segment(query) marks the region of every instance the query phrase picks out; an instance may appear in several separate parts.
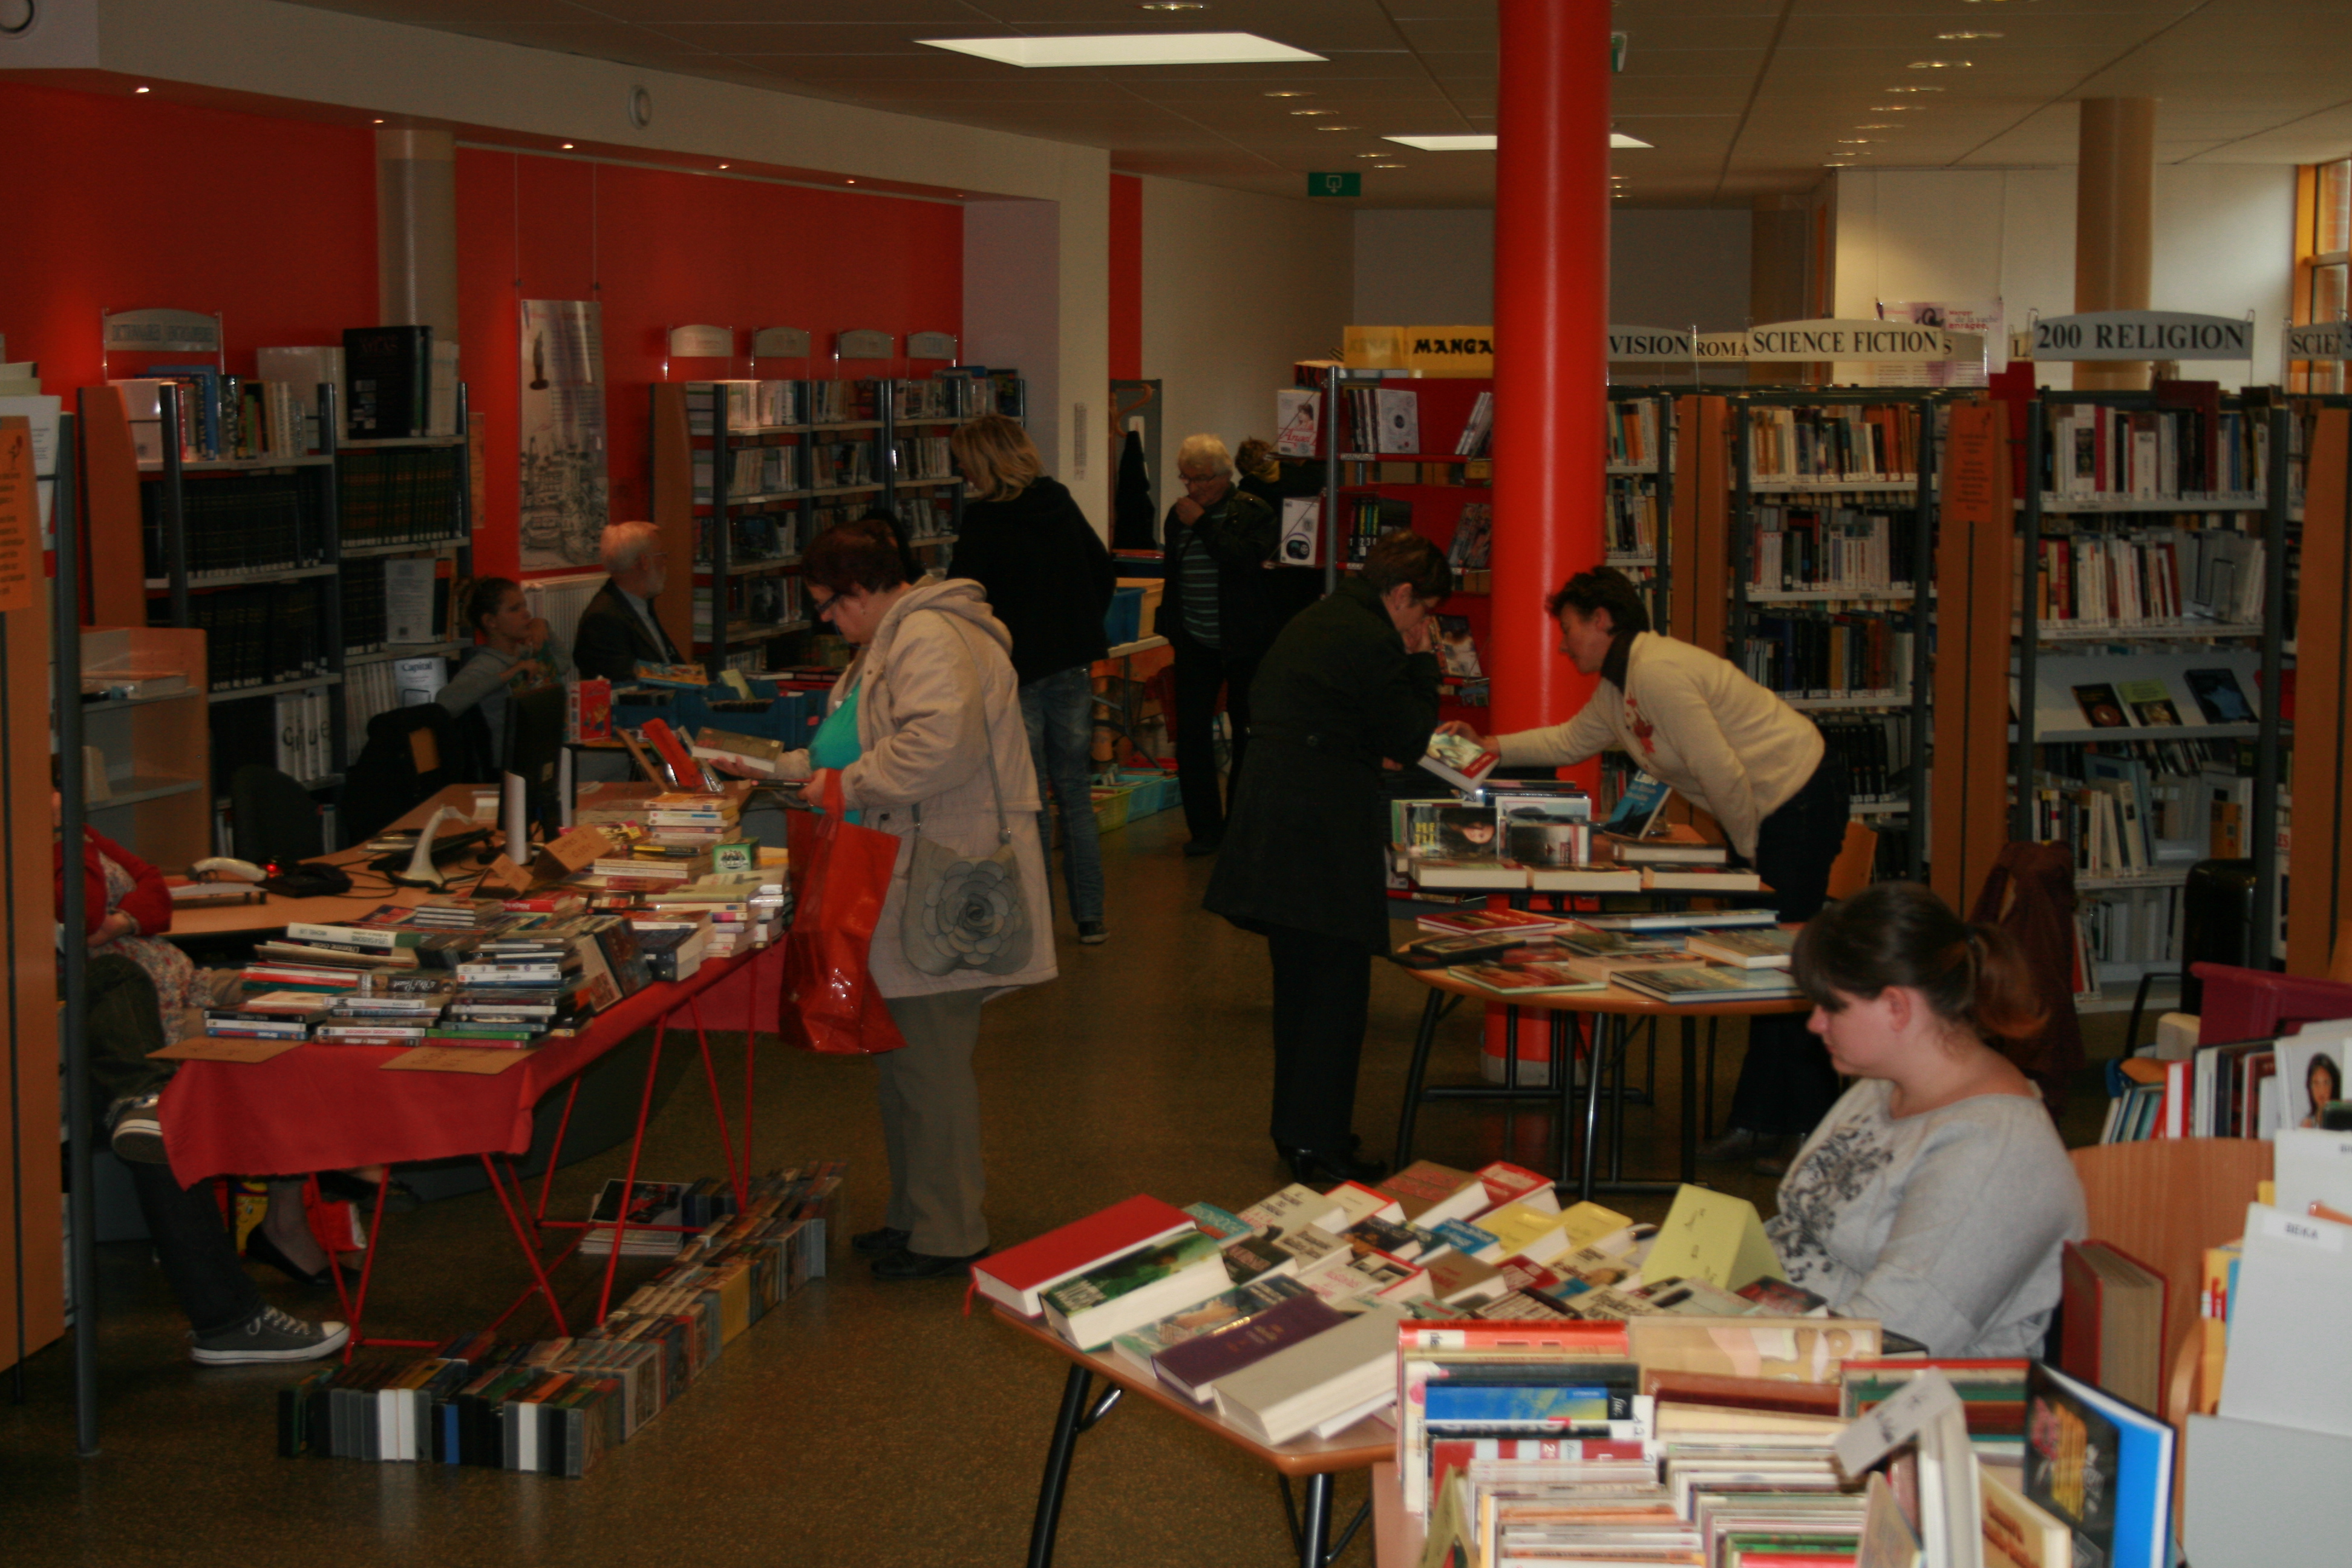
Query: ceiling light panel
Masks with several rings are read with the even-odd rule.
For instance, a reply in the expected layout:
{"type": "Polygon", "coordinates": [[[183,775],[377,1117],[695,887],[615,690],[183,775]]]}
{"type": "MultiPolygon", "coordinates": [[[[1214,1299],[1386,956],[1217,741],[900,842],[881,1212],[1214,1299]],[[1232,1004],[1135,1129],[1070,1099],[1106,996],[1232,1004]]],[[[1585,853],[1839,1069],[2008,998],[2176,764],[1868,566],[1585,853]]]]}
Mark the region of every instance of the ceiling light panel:
{"type": "Polygon", "coordinates": [[[1246,33],[1167,33],[1045,37],[933,38],[914,40],[929,47],[964,54],[1026,68],[1264,63],[1328,63],[1325,57],[1246,33]]]}

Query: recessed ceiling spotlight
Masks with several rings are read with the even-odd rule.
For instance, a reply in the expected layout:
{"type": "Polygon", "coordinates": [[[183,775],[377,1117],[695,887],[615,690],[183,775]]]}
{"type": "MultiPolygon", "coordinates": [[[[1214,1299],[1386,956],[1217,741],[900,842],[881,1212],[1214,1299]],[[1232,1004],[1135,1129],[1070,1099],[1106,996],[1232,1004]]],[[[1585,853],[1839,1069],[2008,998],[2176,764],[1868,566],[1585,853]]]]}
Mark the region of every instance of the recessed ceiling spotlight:
{"type": "Polygon", "coordinates": [[[380,125],[385,123],[384,118],[380,117],[373,119],[373,123],[380,125]]]}
{"type": "Polygon", "coordinates": [[[1936,36],[1939,41],[1962,41],[2001,38],[2006,35],[1996,31],[1962,30],[1940,33],[1936,36]]]}
{"type": "Polygon", "coordinates": [[[1903,104],[1883,105],[1869,106],[1868,112],[1896,112],[1917,111],[1925,106],[1903,104]]]}
{"type": "Polygon", "coordinates": [[[1357,131],[1361,128],[1351,125],[1319,125],[1311,129],[1318,132],[1336,132],[1357,131]]]}
{"type": "Polygon", "coordinates": [[[858,183],[855,178],[846,178],[845,184],[853,185],[858,183]]]}
{"type": "Polygon", "coordinates": [[[727,170],[731,166],[728,163],[722,163],[716,166],[720,170],[727,170]]]}
{"type": "Polygon", "coordinates": [[[1307,117],[1328,115],[1337,112],[1334,110],[1318,108],[1295,110],[1286,111],[1294,116],[1307,117]]]}
{"type": "Polygon", "coordinates": [[[1299,98],[1313,96],[1312,92],[1301,89],[1276,89],[1265,92],[1263,96],[1280,99],[1299,98]]]}
{"type": "Polygon", "coordinates": [[[1155,12],[1194,12],[1205,10],[1209,7],[1199,0],[1141,0],[1136,8],[1155,12]]]}
{"type": "Polygon", "coordinates": [[[139,86],[134,89],[134,94],[149,94],[152,89],[147,86],[139,86]]]}
{"type": "Polygon", "coordinates": [[[1858,124],[1854,129],[1868,130],[1874,130],[1897,128],[1893,122],[1874,123],[1869,123],[1858,124]]]}
{"type": "Polygon", "coordinates": [[[561,150],[573,150],[574,143],[568,142],[561,143],[561,150]]]}
{"type": "Polygon", "coordinates": [[[1905,94],[1911,94],[1945,91],[1944,88],[1932,86],[1896,86],[1884,89],[1889,93],[1905,94]]]}
{"type": "Polygon", "coordinates": [[[1910,62],[1907,68],[1927,70],[1937,69],[1972,68],[1973,62],[1962,59],[1930,58],[1910,62]]]}
{"type": "Polygon", "coordinates": [[[1373,166],[1378,169],[1400,169],[1409,167],[1406,163],[1380,163],[1373,166]]]}
{"type": "Polygon", "coordinates": [[[1360,153],[1354,155],[1360,159],[1377,159],[1386,156],[1386,154],[1376,153],[1360,153]]]}
{"type": "Polygon", "coordinates": [[[1839,144],[1843,145],[1864,145],[1872,140],[1868,138],[1855,138],[1853,139],[1838,139],[1839,144]]]}

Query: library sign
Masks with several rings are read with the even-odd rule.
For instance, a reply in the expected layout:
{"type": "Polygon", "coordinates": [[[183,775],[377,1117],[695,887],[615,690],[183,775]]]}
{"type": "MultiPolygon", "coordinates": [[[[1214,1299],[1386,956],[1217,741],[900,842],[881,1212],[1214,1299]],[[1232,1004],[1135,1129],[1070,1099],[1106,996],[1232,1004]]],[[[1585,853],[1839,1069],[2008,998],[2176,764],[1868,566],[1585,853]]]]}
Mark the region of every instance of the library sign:
{"type": "Polygon", "coordinates": [[[2290,360],[2336,360],[2352,359],[2352,322],[2340,321],[2333,322],[2291,325],[2285,331],[2285,357],[2290,360]]]}
{"type": "Polygon", "coordinates": [[[1629,363],[1688,363],[1696,357],[1693,333],[1687,330],[1611,324],[1607,332],[1609,362],[1629,363]]]}
{"type": "Polygon", "coordinates": [[[1785,322],[1754,327],[1746,335],[1745,360],[1790,362],[1852,361],[1944,361],[1952,357],[1952,335],[1940,327],[1872,319],[1824,319],[1785,322]]]}
{"type": "Polygon", "coordinates": [[[2158,360],[2244,360],[2252,357],[2253,323],[2248,321],[2176,311],[2119,310],[2038,319],[2032,325],[2034,361],[2116,362],[2158,360]]]}

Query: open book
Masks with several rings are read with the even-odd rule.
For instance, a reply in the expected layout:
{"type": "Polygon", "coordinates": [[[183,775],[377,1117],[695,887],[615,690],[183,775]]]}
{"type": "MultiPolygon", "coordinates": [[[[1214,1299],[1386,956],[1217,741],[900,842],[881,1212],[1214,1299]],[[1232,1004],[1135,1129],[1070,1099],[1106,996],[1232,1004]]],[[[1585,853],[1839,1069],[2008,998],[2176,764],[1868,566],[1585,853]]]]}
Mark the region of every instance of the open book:
{"type": "Polygon", "coordinates": [[[1439,732],[1432,734],[1420,764],[1460,791],[1468,792],[1477,788],[1500,759],[1498,753],[1486,752],[1475,742],[1460,736],[1439,732]]]}

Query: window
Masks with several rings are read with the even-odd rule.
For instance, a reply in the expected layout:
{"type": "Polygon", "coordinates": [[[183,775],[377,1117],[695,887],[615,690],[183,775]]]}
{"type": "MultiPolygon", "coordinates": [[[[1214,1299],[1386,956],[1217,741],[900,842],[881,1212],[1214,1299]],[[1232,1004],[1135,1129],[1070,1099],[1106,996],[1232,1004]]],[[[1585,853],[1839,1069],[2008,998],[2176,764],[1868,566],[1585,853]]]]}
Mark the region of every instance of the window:
{"type": "MultiPolygon", "coordinates": [[[[2293,319],[2299,323],[2341,321],[2347,316],[2347,272],[2352,272],[2352,158],[2304,168],[2298,188],[2297,253],[2293,319]]],[[[2296,391],[2340,394],[2347,389],[2346,366],[2343,361],[2299,361],[2290,367],[2290,385],[2296,391]]]]}

